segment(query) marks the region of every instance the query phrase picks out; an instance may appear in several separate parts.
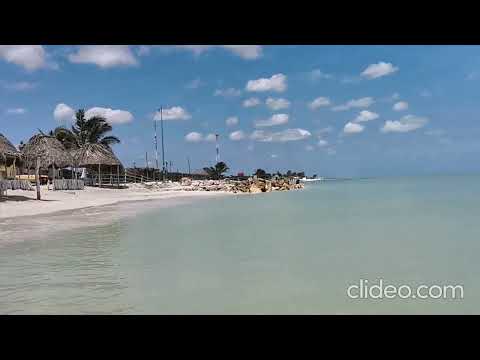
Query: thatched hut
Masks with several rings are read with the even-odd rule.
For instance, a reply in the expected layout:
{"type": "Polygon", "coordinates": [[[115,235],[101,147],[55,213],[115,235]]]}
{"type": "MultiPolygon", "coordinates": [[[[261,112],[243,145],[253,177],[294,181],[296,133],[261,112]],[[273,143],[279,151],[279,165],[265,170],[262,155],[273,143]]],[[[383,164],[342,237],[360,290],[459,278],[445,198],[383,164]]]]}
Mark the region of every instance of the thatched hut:
{"type": "Polygon", "coordinates": [[[117,178],[117,184],[119,187],[120,171],[122,164],[111,149],[104,145],[97,143],[89,143],[78,149],[72,151],[72,156],[76,167],[82,167],[87,168],[96,172],[98,171],[98,181],[99,187],[101,187],[102,181],[102,167],[104,172],[109,170],[112,175],[112,171],[115,167],[117,178]]]}
{"type": "Polygon", "coordinates": [[[35,167],[35,173],[37,189],[37,199],[40,200],[40,192],[39,169],[47,169],[52,166],[55,174],[55,168],[62,168],[70,166],[74,163],[70,153],[66,150],[61,142],[54,137],[42,134],[37,134],[32,137],[22,149],[23,157],[26,167],[29,168],[35,167]]]}
{"type": "Polygon", "coordinates": [[[8,177],[8,168],[13,166],[13,177],[16,173],[16,164],[21,158],[21,154],[16,148],[4,135],[0,133],[0,179],[8,177]]]}

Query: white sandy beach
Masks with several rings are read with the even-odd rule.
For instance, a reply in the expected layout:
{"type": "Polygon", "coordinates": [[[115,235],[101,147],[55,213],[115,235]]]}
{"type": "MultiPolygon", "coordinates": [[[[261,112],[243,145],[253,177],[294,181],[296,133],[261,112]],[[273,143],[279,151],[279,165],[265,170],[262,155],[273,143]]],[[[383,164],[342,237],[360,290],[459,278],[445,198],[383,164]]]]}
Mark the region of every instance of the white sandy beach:
{"type": "Polygon", "coordinates": [[[228,194],[224,192],[183,191],[180,187],[172,187],[164,189],[153,188],[149,189],[139,184],[131,184],[127,189],[116,189],[85,187],[85,190],[73,191],[57,191],[47,190],[47,186],[42,186],[41,191],[41,201],[36,201],[36,191],[9,190],[6,197],[0,201],[0,219],[11,218],[21,216],[27,216],[47,214],[62,211],[115,204],[120,202],[146,200],[162,200],[169,201],[186,197],[209,197],[228,194]]]}

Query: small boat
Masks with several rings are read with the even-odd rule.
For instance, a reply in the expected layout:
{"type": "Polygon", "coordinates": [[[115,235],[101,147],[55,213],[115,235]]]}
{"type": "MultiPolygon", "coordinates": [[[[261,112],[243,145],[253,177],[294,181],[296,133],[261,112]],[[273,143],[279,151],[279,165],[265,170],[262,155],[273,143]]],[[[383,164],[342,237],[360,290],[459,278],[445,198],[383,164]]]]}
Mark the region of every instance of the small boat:
{"type": "Polygon", "coordinates": [[[321,181],[325,180],[321,177],[315,178],[309,178],[306,177],[299,179],[300,181],[305,182],[313,182],[321,181]]]}

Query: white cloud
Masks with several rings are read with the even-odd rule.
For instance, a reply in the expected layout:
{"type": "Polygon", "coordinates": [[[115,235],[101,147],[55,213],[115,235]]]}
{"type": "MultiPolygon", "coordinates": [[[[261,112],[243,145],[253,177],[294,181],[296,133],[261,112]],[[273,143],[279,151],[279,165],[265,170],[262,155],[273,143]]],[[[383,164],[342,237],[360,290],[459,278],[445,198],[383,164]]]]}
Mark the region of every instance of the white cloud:
{"type": "Polygon", "coordinates": [[[188,142],[201,142],[203,139],[203,137],[201,133],[195,132],[190,132],[185,136],[185,140],[188,142]]]}
{"type": "Polygon", "coordinates": [[[223,45],[224,48],[239,56],[244,59],[249,60],[257,59],[258,58],[262,56],[262,47],[258,45],[223,45]]]}
{"type": "Polygon", "coordinates": [[[320,147],[324,147],[328,145],[328,141],[327,141],[323,139],[319,139],[318,143],[316,144],[320,147]]]}
{"type": "Polygon", "coordinates": [[[355,119],[354,122],[365,122],[377,119],[379,116],[377,113],[366,110],[362,110],[359,114],[355,119]]]}
{"type": "Polygon", "coordinates": [[[178,45],[174,46],[178,49],[180,49],[187,50],[192,52],[197,56],[206,51],[213,48],[215,46],[207,45],[178,45]]]}
{"type": "Polygon", "coordinates": [[[237,130],[239,131],[235,131],[231,133],[230,132],[229,138],[233,141],[237,141],[241,140],[245,138],[245,135],[243,131],[241,130],[237,130]]]}
{"type": "Polygon", "coordinates": [[[216,140],[216,135],[212,133],[209,134],[205,136],[204,141],[209,142],[215,142],[216,140]]]}
{"type": "Polygon", "coordinates": [[[287,77],[280,73],[281,74],[276,74],[269,78],[261,78],[254,80],[249,80],[246,86],[246,90],[250,92],[262,92],[269,91],[282,92],[287,89],[287,77]]]}
{"type": "Polygon", "coordinates": [[[56,105],[56,106],[53,113],[54,119],[60,122],[63,121],[69,121],[74,119],[75,114],[75,110],[69,106],[63,103],[60,103],[56,105]]]}
{"type": "Polygon", "coordinates": [[[21,115],[26,113],[26,109],[22,108],[10,108],[12,109],[7,109],[6,112],[7,114],[16,115],[21,115]]]}
{"type": "Polygon", "coordinates": [[[263,51],[262,46],[256,45],[177,45],[176,48],[191,51],[197,56],[209,50],[217,48],[222,48],[244,59],[249,60],[253,60],[258,58],[262,56],[263,51]]]}
{"type": "Polygon", "coordinates": [[[288,108],[290,106],[290,102],[286,99],[282,98],[279,98],[275,99],[270,97],[266,100],[266,105],[271,109],[275,111],[288,108]]]}
{"type": "Polygon", "coordinates": [[[198,132],[189,132],[185,137],[185,141],[190,142],[198,143],[199,142],[215,142],[216,140],[216,135],[212,133],[209,134],[205,136],[198,132]]]}
{"type": "Polygon", "coordinates": [[[56,65],[48,62],[48,55],[43,46],[39,45],[0,45],[0,58],[7,62],[15,64],[24,67],[26,70],[31,71],[43,68],[52,68],[56,65]]]}
{"type": "Polygon", "coordinates": [[[26,81],[19,81],[21,82],[5,83],[4,82],[3,87],[8,90],[17,91],[26,91],[34,89],[37,85],[38,84],[26,81]]]}
{"type": "Polygon", "coordinates": [[[183,108],[179,106],[172,106],[174,107],[163,109],[162,110],[162,115],[159,110],[156,112],[154,116],[154,120],[161,120],[161,114],[163,118],[163,120],[186,120],[191,118],[191,115],[183,108]]]}
{"type": "Polygon", "coordinates": [[[317,109],[321,107],[329,106],[331,103],[330,99],[326,97],[318,97],[308,104],[309,108],[313,110],[317,109]]]}
{"type": "Polygon", "coordinates": [[[108,108],[96,107],[92,107],[85,112],[85,118],[88,119],[94,116],[100,116],[105,118],[108,123],[113,124],[119,124],[128,123],[133,120],[133,116],[129,111],[108,108]]]}
{"type": "Polygon", "coordinates": [[[241,90],[233,88],[229,88],[227,89],[218,89],[214,92],[214,96],[233,97],[240,96],[241,94],[241,90]]]}
{"type": "Polygon", "coordinates": [[[227,126],[233,126],[237,125],[239,121],[238,118],[238,117],[233,116],[228,118],[227,117],[226,122],[225,120],[227,126]]]}
{"type": "Polygon", "coordinates": [[[382,132],[387,133],[392,132],[396,132],[403,133],[413,131],[420,128],[424,127],[428,122],[428,118],[424,117],[420,117],[413,115],[407,115],[396,121],[386,121],[384,125],[381,129],[382,132]]]}
{"type": "Polygon", "coordinates": [[[276,142],[281,142],[294,141],[303,140],[311,136],[310,132],[306,130],[298,128],[293,128],[295,129],[288,129],[278,132],[272,134],[271,141],[276,142]]]}
{"type": "Polygon", "coordinates": [[[320,69],[315,69],[310,72],[310,79],[314,81],[322,79],[331,79],[333,76],[330,74],[323,73],[320,69]]]}
{"type": "Polygon", "coordinates": [[[289,117],[287,114],[273,114],[269,119],[263,120],[259,120],[255,122],[255,127],[267,127],[280,125],[288,123],[289,117]]]}
{"type": "Polygon", "coordinates": [[[254,97],[244,100],[243,105],[243,106],[248,108],[249,107],[254,107],[260,104],[261,103],[259,99],[254,97]]]}
{"type": "Polygon", "coordinates": [[[306,145],[305,148],[306,151],[313,151],[314,149],[315,148],[311,145],[306,145]]]}
{"type": "Polygon", "coordinates": [[[271,158],[276,158],[279,156],[276,154],[271,154],[271,158]]]}
{"type": "Polygon", "coordinates": [[[250,139],[253,140],[262,141],[262,140],[267,138],[267,135],[265,131],[263,130],[254,130],[250,136],[250,139]]]}
{"type": "Polygon", "coordinates": [[[292,129],[287,129],[282,131],[270,133],[271,132],[266,132],[262,130],[256,130],[250,135],[250,139],[263,142],[283,142],[303,140],[311,136],[310,132],[305,129],[296,128],[292,129]]]}
{"type": "Polygon", "coordinates": [[[361,125],[357,123],[348,122],[343,129],[344,133],[349,134],[353,134],[362,132],[364,130],[364,126],[361,125]]]}
{"type": "Polygon", "coordinates": [[[380,62],[376,64],[370,64],[360,75],[368,79],[374,79],[391,74],[392,74],[399,70],[399,68],[392,65],[391,63],[380,62]]]}
{"type": "Polygon", "coordinates": [[[402,101],[395,103],[393,107],[393,110],[398,111],[402,111],[407,110],[409,106],[407,102],[403,101],[402,101]]]}
{"type": "Polygon", "coordinates": [[[102,68],[108,68],[118,66],[131,66],[138,65],[138,61],[131,50],[129,46],[125,45],[82,45],[78,47],[77,52],[68,55],[68,59],[73,63],[83,63],[94,64],[102,68]]]}
{"type": "Polygon", "coordinates": [[[335,111],[343,111],[348,110],[352,108],[366,108],[372,105],[375,101],[370,97],[365,97],[363,98],[350,100],[345,104],[333,107],[332,110],[335,111]]]}

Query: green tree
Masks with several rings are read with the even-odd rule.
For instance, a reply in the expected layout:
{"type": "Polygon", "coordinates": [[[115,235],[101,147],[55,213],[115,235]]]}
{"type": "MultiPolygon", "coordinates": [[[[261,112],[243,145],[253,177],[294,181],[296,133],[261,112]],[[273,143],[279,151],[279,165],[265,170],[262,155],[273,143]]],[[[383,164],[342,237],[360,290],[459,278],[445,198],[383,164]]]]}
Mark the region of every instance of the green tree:
{"type": "MultiPolygon", "coordinates": [[[[85,117],[85,112],[83,109],[79,109],[75,115],[75,122],[70,130],[64,127],[60,126],[50,131],[48,135],[53,136],[59,140],[64,145],[66,149],[79,148],[89,143],[99,143],[108,147],[121,142],[116,136],[106,135],[108,133],[112,131],[112,127],[103,116],[95,116],[91,117],[87,120],[85,117]]],[[[41,130],[40,133],[44,134],[41,130]]]]}
{"type": "Polygon", "coordinates": [[[78,144],[77,139],[74,133],[70,130],[64,127],[60,126],[59,126],[49,132],[48,135],[54,137],[62,143],[67,150],[73,149],[78,147],[78,144]]]}
{"type": "Polygon", "coordinates": [[[79,109],[75,115],[76,119],[75,123],[72,127],[72,133],[75,135],[78,146],[82,146],[88,143],[99,143],[108,147],[114,144],[120,143],[120,141],[116,136],[106,135],[108,133],[112,131],[112,127],[103,116],[95,116],[85,119],[85,112],[83,109],[79,109]]]}
{"type": "Polygon", "coordinates": [[[229,167],[223,162],[219,162],[213,167],[206,167],[202,169],[207,173],[210,178],[215,179],[219,179],[221,178],[223,173],[226,173],[229,169],[229,167]]]}
{"type": "Polygon", "coordinates": [[[261,169],[257,169],[255,173],[253,174],[255,175],[259,178],[266,178],[267,174],[265,170],[261,169]]]}

